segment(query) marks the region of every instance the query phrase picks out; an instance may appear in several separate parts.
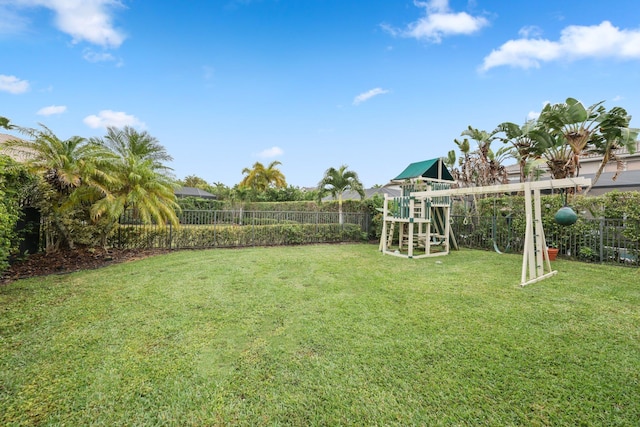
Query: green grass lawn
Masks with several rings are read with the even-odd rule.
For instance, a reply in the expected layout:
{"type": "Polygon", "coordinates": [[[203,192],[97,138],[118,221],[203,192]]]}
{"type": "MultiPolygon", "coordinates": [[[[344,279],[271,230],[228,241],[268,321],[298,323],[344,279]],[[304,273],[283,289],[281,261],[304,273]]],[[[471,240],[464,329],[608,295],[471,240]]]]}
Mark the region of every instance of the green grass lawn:
{"type": "Polygon", "coordinates": [[[0,425],[429,425],[583,425],[636,426],[640,421],[640,270],[563,261],[553,262],[560,274],[524,288],[519,287],[521,256],[466,250],[434,259],[408,260],[380,254],[376,245],[355,244],[177,252],[97,270],[18,281],[0,288],[0,425]]]}

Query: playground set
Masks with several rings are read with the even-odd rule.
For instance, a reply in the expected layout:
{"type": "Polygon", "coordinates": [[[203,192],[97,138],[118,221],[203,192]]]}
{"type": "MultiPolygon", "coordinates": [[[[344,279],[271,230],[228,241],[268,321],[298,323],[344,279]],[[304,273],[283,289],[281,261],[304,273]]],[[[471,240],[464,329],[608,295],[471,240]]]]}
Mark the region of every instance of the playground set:
{"type": "MultiPolygon", "coordinates": [[[[385,196],[383,208],[383,224],[379,249],[385,254],[407,258],[421,258],[447,255],[452,247],[457,248],[455,238],[452,234],[450,223],[451,204],[453,196],[461,196],[524,193],[526,223],[521,278],[520,285],[524,286],[555,275],[557,271],[551,269],[542,221],[541,190],[547,190],[588,187],[592,180],[580,177],[487,186],[460,188],[454,188],[455,181],[441,159],[433,159],[411,164],[392,181],[400,185],[403,193],[398,197],[385,196]]],[[[555,218],[560,225],[570,225],[576,221],[577,216],[570,207],[565,206],[559,210],[555,218]]]]}

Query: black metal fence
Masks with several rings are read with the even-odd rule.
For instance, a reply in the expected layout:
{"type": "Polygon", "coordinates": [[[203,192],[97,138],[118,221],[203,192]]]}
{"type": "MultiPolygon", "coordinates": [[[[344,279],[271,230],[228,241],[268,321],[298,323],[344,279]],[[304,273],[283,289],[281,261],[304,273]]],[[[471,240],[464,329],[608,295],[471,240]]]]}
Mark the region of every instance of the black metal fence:
{"type": "Polygon", "coordinates": [[[220,211],[205,211],[185,210],[180,215],[180,227],[143,224],[130,212],[123,216],[116,231],[111,237],[110,245],[120,248],[157,248],[172,249],[261,246],[358,241],[366,239],[370,226],[370,214],[344,212],[341,218],[338,212],[279,212],[232,210],[220,211]]]}
{"type": "MultiPolygon", "coordinates": [[[[123,216],[117,229],[110,238],[110,245],[119,248],[157,248],[172,249],[261,246],[365,241],[373,228],[370,214],[346,212],[342,214],[342,222],[338,212],[279,212],[234,210],[214,211],[197,211],[187,210],[180,213],[180,227],[143,224],[131,213],[123,216]]],[[[552,219],[543,219],[547,244],[559,248],[560,256],[587,262],[597,262],[640,267],[640,221],[615,219],[588,219],[580,218],[575,225],[563,227],[553,223],[552,219]]],[[[451,215],[451,226],[458,245],[462,247],[503,252],[522,253],[524,243],[525,219],[517,216],[473,216],[451,215]]]]}
{"type": "MultiPolygon", "coordinates": [[[[569,226],[560,226],[548,220],[544,224],[546,242],[549,246],[558,247],[560,256],[587,262],[597,262],[640,267],[639,257],[640,251],[640,221],[636,220],[606,219],[588,219],[580,218],[576,224],[569,226]]],[[[508,252],[521,253],[524,245],[525,223],[523,218],[504,217],[498,214],[497,216],[452,216],[452,228],[458,245],[462,247],[508,252]]]]}

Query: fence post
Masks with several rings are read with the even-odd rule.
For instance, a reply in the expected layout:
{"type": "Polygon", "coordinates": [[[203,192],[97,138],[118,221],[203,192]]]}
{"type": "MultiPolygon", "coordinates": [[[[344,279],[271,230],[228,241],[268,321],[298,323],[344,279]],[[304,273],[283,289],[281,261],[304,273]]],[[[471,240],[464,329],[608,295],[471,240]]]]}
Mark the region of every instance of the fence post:
{"type": "Polygon", "coordinates": [[[600,262],[603,263],[604,261],[604,235],[603,237],[604,231],[604,218],[600,218],[599,221],[599,254],[600,262]]]}

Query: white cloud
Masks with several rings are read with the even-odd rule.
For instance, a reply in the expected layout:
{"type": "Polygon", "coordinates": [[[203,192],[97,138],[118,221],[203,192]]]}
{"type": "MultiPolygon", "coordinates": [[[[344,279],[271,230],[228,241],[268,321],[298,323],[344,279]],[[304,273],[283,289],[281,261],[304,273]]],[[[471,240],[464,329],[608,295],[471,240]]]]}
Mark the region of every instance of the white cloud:
{"type": "Polygon", "coordinates": [[[28,81],[20,79],[14,76],[4,75],[0,74],[0,91],[8,92],[14,94],[18,94],[23,93],[29,90],[30,86],[28,81]]]}
{"type": "Polygon", "coordinates": [[[540,114],[540,112],[538,112],[530,111],[527,116],[527,120],[536,120],[539,118],[540,114]]]}
{"type": "Polygon", "coordinates": [[[258,157],[265,158],[272,158],[276,157],[281,156],[285,153],[284,152],[280,147],[275,146],[264,150],[259,153],[258,152],[258,157]]]}
{"type": "Polygon", "coordinates": [[[465,12],[455,12],[451,11],[448,4],[448,0],[432,0],[424,2],[414,1],[415,6],[423,8],[426,10],[425,16],[410,24],[403,30],[397,30],[387,25],[382,27],[392,34],[401,36],[414,38],[435,43],[440,43],[443,37],[454,35],[468,35],[477,32],[484,27],[490,24],[486,18],[479,16],[473,16],[465,12]]]}
{"type": "Polygon", "coordinates": [[[28,20],[24,17],[20,16],[15,10],[10,9],[8,5],[0,4],[0,34],[14,34],[23,32],[28,26],[28,20]]]}
{"type": "Polygon", "coordinates": [[[54,105],[46,107],[45,107],[41,109],[36,113],[39,115],[48,116],[57,114],[61,114],[65,112],[67,108],[66,106],[59,106],[54,105]]]}
{"type": "Polygon", "coordinates": [[[534,26],[525,26],[518,31],[518,33],[522,38],[539,37],[541,36],[543,31],[540,27],[534,26]]]}
{"type": "Polygon", "coordinates": [[[539,68],[542,62],[559,61],[572,61],[589,58],[640,59],[640,30],[621,30],[613,25],[608,21],[604,21],[600,24],[592,26],[569,26],[562,30],[559,41],[554,41],[538,38],[534,39],[524,38],[508,41],[485,57],[480,70],[486,71],[492,68],[505,65],[527,69],[532,68],[539,68]]]}
{"type": "Polygon", "coordinates": [[[91,115],[86,117],[83,121],[86,125],[94,129],[99,128],[115,127],[120,128],[126,126],[130,126],[144,128],[145,124],[133,115],[130,115],[123,112],[117,112],[110,110],[101,110],[98,115],[91,115]]]}
{"type": "Polygon", "coordinates": [[[368,100],[376,96],[388,93],[390,91],[380,88],[375,88],[360,94],[355,97],[353,101],[353,105],[359,105],[359,104],[368,100]]]}
{"type": "Polygon", "coordinates": [[[55,25],[61,31],[70,35],[75,43],[83,41],[106,47],[117,48],[123,43],[125,36],[123,32],[113,26],[113,9],[117,7],[124,7],[119,0],[17,0],[12,2],[13,7],[42,7],[52,10],[55,15],[55,25]]]}
{"type": "Polygon", "coordinates": [[[90,49],[85,49],[83,52],[83,58],[89,62],[95,63],[98,62],[106,62],[115,61],[118,59],[110,53],[106,52],[96,52],[90,49]]]}

